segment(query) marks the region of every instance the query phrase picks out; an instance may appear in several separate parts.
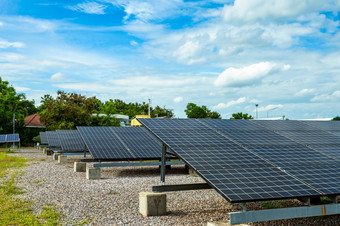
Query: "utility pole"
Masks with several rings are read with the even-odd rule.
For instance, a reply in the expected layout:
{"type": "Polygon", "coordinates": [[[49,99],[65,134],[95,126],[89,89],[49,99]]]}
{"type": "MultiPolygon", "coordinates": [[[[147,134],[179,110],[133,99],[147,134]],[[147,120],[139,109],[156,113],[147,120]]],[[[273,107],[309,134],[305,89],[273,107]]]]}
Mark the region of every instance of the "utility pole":
{"type": "Polygon", "coordinates": [[[255,104],[256,110],[256,119],[258,119],[258,108],[259,104],[255,104]]]}
{"type": "Polygon", "coordinates": [[[150,108],[151,104],[151,100],[149,97],[148,102],[149,100],[148,107],[148,115],[151,116],[151,112],[150,108]]]}

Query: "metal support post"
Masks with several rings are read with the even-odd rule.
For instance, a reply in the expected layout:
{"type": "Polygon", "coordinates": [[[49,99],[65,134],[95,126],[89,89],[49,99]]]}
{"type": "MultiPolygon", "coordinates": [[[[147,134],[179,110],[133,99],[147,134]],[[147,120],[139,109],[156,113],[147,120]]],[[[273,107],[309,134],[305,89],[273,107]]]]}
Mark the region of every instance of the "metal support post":
{"type": "Polygon", "coordinates": [[[246,212],[247,211],[246,204],[244,203],[237,203],[241,208],[242,206],[242,212],[246,212]]]}
{"type": "Polygon", "coordinates": [[[162,147],[162,152],[161,167],[161,182],[164,183],[165,183],[166,163],[166,150],[167,148],[165,144],[163,142],[162,147]]]}

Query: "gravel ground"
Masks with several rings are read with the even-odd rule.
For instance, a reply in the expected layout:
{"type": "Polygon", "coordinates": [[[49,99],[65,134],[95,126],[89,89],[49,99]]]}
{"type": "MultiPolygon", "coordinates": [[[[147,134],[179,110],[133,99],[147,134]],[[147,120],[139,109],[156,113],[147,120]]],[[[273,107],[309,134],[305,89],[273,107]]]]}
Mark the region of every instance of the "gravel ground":
{"type": "MultiPolygon", "coordinates": [[[[36,149],[24,149],[19,153],[10,155],[21,156],[31,159],[29,165],[23,169],[23,174],[17,184],[26,190],[21,196],[34,201],[33,210],[37,212],[46,204],[51,203],[62,213],[62,224],[69,225],[86,220],[92,225],[205,225],[210,221],[228,221],[228,212],[242,210],[238,206],[229,203],[213,190],[182,191],[167,193],[167,216],[143,217],[139,212],[138,201],[140,192],[151,191],[151,187],[160,183],[159,167],[131,167],[101,168],[101,180],[86,180],[84,172],[73,173],[73,162],[78,158],[74,156],[70,157],[67,164],[58,164],[51,156],[47,156],[36,149]]],[[[255,223],[249,225],[340,225],[340,216],[329,216],[325,217],[317,217],[255,223]]],[[[166,178],[167,183],[191,183],[204,182],[201,178],[184,174],[184,166],[173,166],[166,178]]],[[[284,200],[278,207],[302,206],[303,204],[296,200],[284,200]]],[[[263,208],[259,202],[247,203],[247,210],[258,210],[263,208]]],[[[271,205],[278,205],[276,201],[271,205]]]]}

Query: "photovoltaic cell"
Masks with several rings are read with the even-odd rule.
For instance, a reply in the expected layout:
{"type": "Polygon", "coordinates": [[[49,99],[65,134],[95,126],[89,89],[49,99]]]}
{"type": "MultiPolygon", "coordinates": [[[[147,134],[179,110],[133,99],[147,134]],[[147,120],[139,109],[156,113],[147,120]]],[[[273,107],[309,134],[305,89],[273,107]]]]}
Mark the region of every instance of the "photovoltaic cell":
{"type": "Polygon", "coordinates": [[[63,152],[83,152],[85,148],[85,144],[82,139],[78,131],[76,130],[58,130],[56,131],[60,141],[61,147],[63,152]]]}
{"type": "Polygon", "coordinates": [[[39,133],[40,135],[41,144],[48,144],[48,141],[46,132],[41,132],[39,133]]]}
{"type": "Polygon", "coordinates": [[[303,123],[319,128],[325,130],[329,131],[336,130],[340,131],[340,121],[304,121],[303,123]]]}
{"type": "Polygon", "coordinates": [[[328,145],[340,145],[340,141],[339,137],[331,133],[324,131],[319,130],[317,131],[280,131],[280,135],[281,134],[291,139],[304,144],[309,145],[323,145],[321,144],[328,145]]]}
{"type": "Polygon", "coordinates": [[[339,160],[340,162],[340,146],[338,145],[314,145],[310,147],[321,152],[325,154],[326,155],[331,156],[331,157],[339,160]]]}
{"type": "Polygon", "coordinates": [[[7,134],[6,138],[6,142],[20,142],[19,134],[7,134]]]}
{"type": "Polygon", "coordinates": [[[263,130],[267,130],[261,126],[256,124],[249,120],[225,120],[205,119],[199,119],[200,122],[218,130],[228,130],[239,131],[239,130],[244,131],[263,130]]]}
{"type": "Polygon", "coordinates": [[[46,132],[46,136],[48,141],[48,145],[51,147],[59,147],[61,146],[60,143],[58,136],[56,132],[57,131],[46,131],[45,134],[46,132]]]}

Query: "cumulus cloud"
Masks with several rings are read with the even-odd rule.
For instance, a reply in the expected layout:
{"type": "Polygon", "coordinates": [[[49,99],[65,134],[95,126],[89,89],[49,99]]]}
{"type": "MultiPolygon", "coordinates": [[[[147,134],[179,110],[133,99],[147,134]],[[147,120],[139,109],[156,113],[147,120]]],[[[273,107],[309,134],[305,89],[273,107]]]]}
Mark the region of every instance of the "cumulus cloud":
{"type": "Polygon", "coordinates": [[[183,97],[180,96],[175,98],[174,99],[173,101],[176,103],[179,103],[183,101],[183,97]]]}
{"type": "Polygon", "coordinates": [[[5,40],[0,40],[0,49],[3,49],[11,47],[18,48],[20,48],[24,46],[24,44],[20,42],[9,42],[5,40]]]}
{"type": "Polygon", "coordinates": [[[221,87],[224,86],[248,86],[253,84],[260,83],[264,77],[268,75],[276,69],[276,64],[269,62],[259,62],[261,63],[254,64],[241,68],[237,68],[231,67],[222,72],[215,81],[213,85],[221,87]]]}
{"type": "Polygon", "coordinates": [[[241,97],[236,100],[232,100],[226,103],[220,103],[217,105],[212,107],[212,108],[217,110],[220,109],[228,108],[228,107],[242,103],[244,103],[245,102],[247,98],[245,97],[241,97]]]}
{"type": "Polygon", "coordinates": [[[63,81],[67,78],[66,77],[63,73],[59,72],[58,72],[54,74],[53,74],[50,79],[54,81],[63,81]]]}
{"type": "Polygon", "coordinates": [[[32,90],[30,88],[24,87],[14,86],[16,87],[14,87],[17,92],[26,92],[32,90]]]}
{"type": "Polygon", "coordinates": [[[296,17],[302,14],[314,12],[318,10],[322,7],[327,5],[326,1],[304,0],[305,1],[285,0],[273,0],[269,1],[257,0],[235,0],[234,5],[225,5],[222,15],[225,20],[231,23],[238,22],[244,22],[267,21],[280,20],[292,18],[296,17]]]}
{"type": "Polygon", "coordinates": [[[305,89],[307,88],[303,89],[296,93],[295,94],[294,96],[300,97],[301,96],[309,95],[315,93],[315,89],[305,89]]]}
{"type": "Polygon", "coordinates": [[[338,90],[331,93],[323,94],[316,96],[311,99],[312,102],[319,102],[336,101],[340,101],[340,90],[338,90]]]}
{"type": "Polygon", "coordinates": [[[105,14],[105,9],[109,6],[101,4],[100,4],[96,2],[86,2],[84,3],[80,3],[74,6],[69,6],[66,8],[73,10],[73,11],[77,11],[89,14],[96,14],[100,15],[101,14],[105,14]]]}

